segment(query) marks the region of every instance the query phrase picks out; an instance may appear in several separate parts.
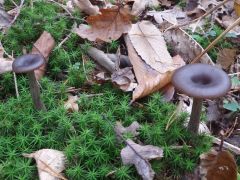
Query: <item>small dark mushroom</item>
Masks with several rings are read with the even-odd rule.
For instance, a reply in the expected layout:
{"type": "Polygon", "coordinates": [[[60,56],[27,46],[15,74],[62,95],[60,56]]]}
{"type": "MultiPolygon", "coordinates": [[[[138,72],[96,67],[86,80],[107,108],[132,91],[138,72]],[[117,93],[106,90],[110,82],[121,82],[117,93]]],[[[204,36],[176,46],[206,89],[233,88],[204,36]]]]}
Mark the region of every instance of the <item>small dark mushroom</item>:
{"type": "Polygon", "coordinates": [[[38,110],[46,110],[45,106],[41,100],[40,97],[40,89],[34,73],[34,70],[39,68],[39,67],[45,63],[45,62],[42,56],[35,54],[27,54],[29,55],[24,55],[15,59],[12,65],[14,73],[27,73],[29,78],[30,90],[34,105],[34,107],[38,110]]]}
{"type": "Polygon", "coordinates": [[[198,130],[200,121],[200,117],[202,106],[203,99],[211,99],[220,97],[225,95],[229,91],[231,87],[231,83],[230,79],[226,73],[222,70],[210,65],[204,64],[190,64],[192,65],[187,65],[175,71],[172,78],[172,83],[176,89],[185,94],[189,96],[193,97],[193,105],[189,123],[188,126],[188,130],[194,133],[198,133],[198,130]]]}

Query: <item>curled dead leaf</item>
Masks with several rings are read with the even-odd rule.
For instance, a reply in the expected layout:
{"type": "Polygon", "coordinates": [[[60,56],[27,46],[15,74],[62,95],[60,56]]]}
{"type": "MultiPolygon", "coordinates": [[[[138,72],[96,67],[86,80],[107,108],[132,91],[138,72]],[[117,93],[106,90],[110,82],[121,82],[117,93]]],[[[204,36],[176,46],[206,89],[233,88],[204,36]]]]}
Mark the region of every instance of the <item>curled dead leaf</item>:
{"type": "Polygon", "coordinates": [[[163,151],[161,148],[154,146],[150,145],[142,146],[136,143],[129,139],[126,141],[127,145],[125,148],[121,150],[121,158],[123,162],[123,164],[134,164],[136,168],[139,175],[141,175],[142,179],[145,180],[153,180],[155,173],[151,167],[151,165],[149,162],[149,160],[154,159],[158,159],[163,157],[163,151]]]}
{"type": "MultiPolygon", "coordinates": [[[[159,90],[166,85],[171,82],[172,71],[169,71],[163,74],[153,69],[149,66],[143,62],[143,60],[139,57],[134,48],[130,40],[129,36],[125,35],[125,41],[127,46],[129,58],[133,67],[134,71],[138,84],[138,85],[133,92],[132,101],[132,102],[143,97],[148,95],[159,90]]],[[[173,67],[177,68],[180,67],[182,63],[181,62],[180,64],[178,59],[176,64],[173,58],[173,67]]]]}
{"type": "Polygon", "coordinates": [[[112,82],[118,87],[122,90],[126,92],[133,91],[137,86],[137,84],[135,80],[135,77],[132,71],[132,67],[125,67],[127,68],[120,69],[114,72],[113,73],[111,77],[112,82]]]}
{"type": "Polygon", "coordinates": [[[69,112],[77,112],[79,111],[79,107],[77,103],[78,99],[79,99],[78,96],[74,96],[70,95],[69,94],[68,99],[64,104],[64,108],[69,112]]]}
{"type": "Polygon", "coordinates": [[[63,180],[67,180],[61,173],[65,168],[65,159],[66,159],[63,153],[63,152],[57,150],[51,149],[42,149],[30,154],[23,154],[24,157],[30,158],[34,158],[36,161],[40,180],[54,180],[58,179],[63,180]]]}
{"type": "Polygon", "coordinates": [[[31,54],[39,54],[44,57],[45,61],[45,63],[39,68],[34,71],[35,75],[37,80],[40,80],[45,73],[47,64],[48,62],[48,58],[55,45],[55,41],[51,35],[51,34],[45,31],[44,31],[39,38],[34,44],[32,50],[31,54]]]}
{"type": "Polygon", "coordinates": [[[115,7],[107,9],[102,9],[100,10],[101,14],[100,15],[92,16],[87,17],[87,21],[90,26],[84,25],[86,24],[81,24],[79,27],[74,29],[74,32],[78,34],[81,38],[86,38],[91,41],[101,40],[107,42],[111,42],[111,41],[119,39],[123,33],[127,33],[131,28],[131,17],[128,11],[128,9],[122,8],[115,7]]]}

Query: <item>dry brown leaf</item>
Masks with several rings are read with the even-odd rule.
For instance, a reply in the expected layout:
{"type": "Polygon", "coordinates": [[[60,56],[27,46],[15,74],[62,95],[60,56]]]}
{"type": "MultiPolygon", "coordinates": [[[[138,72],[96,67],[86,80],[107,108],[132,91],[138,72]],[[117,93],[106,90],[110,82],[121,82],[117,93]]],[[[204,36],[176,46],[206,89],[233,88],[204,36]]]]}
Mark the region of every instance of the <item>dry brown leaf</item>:
{"type": "Polygon", "coordinates": [[[235,0],[234,5],[234,9],[238,17],[239,15],[240,17],[240,0],[235,0]]]}
{"type": "Polygon", "coordinates": [[[121,150],[121,157],[124,165],[130,164],[128,165],[134,164],[137,170],[139,175],[141,175],[142,179],[145,180],[153,180],[154,176],[155,173],[151,167],[151,165],[149,162],[149,160],[154,159],[159,159],[163,157],[163,151],[161,148],[154,146],[150,145],[142,146],[136,143],[129,139],[125,142],[127,142],[127,146],[125,148],[121,150]]]}
{"type": "Polygon", "coordinates": [[[126,92],[133,91],[137,86],[137,84],[135,80],[135,77],[132,71],[132,67],[125,67],[127,68],[120,69],[114,72],[113,73],[111,77],[112,82],[118,87],[122,90],[126,92]]]}
{"type": "Polygon", "coordinates": [[[170,7],[172,3],[171,0],[160,0],[161,5],[163,6],[170,7]]]}
{"type": "MultiPolygon", "coordinates": [[[[142,59],[138,55],[135,50],[129,38],[130,37],[126,35],[125,37],[125,41],[127,46],[129,58],[133,66],[134,71],[138,84],[138,85],[133,92],[132,102],[133,101],[134,101],[150,94],[159,90],[166,85],[171,81],[172,72],[170,71],[163,74],[160,73],[153,69],[149,66],[144,63],[142,59]]],[[[176,68],[181,66],[181,63],[177,62],[177,64],[173,63],[175,67],[176,68]]]]}
{"type": "Polygon", "coordinates": [[[217,64],[219,64],[222,68],[226,70],[230,68],[229,67],[234,63],[237,53],[237,50],[235,49],[231,49],[225,48],[221,50],[218,54],[217,60],[217,64]]]}
{"type": "Polygon", "coordinates": [[[79,99],[78,96],[76,96],[68,95],[68,99],[64,104],[64,108],[69,112],[77,112],[79,111],[79,107],[77,103],[78,99],[79,99]]]}
{"type": "Polygon", "coordinates": [[[45,31],[44,31],[36,42],[35,42],[31,53],[34,54],[39,54],[43,56],[45,60],[45,64],[41,66],[41,67],[34,71],[37,80],[40,80],[44,74],[46,70],[46,67],[48,62],[48,58],[55,45],[55,41],[51,35],[51,34],[45,31]]]}
{"type": "Polygon", "coordinates": [[[133,25],[132,24],[132,28],[129,32],[129,37],[131,41],[132,44],[137,52],[146,63],[154,69],[161,73],[166,73],[164,72],[170,71],[174,69],[172,57],[170,55],[167,49],[167,46],[162,34],[150,21],[142,21],[138,23],[133,25]]]}
{"type": "Polygon", "coordinates": [[[132,137],[135,137],[139,135],[139,132],[136,131],[140,128],[140,124],[136,121],[135,121],[129,126],[125,128],[126,127],[123,127],[121,122],[117,121],[114,129],[115,132],[118,140],[119,141],[121,142],[124,134],[126,133],[130,133],[134,136],[132,137]]]}
{"type": "MultiPolygon", "coordinates": [[[[178,28],[179,29],[169,30],[165,31],[164,36],[165,39],[168,45],[169,45],[173,48],[174,52],[180,55],[186,63],[190,63],[193,59],[203,51],[203,49],[199,43],[198,43],[182,29],[178,28]]],[[[201,62],[204,63],[212,65],[214,64],[210,57],[209,58],[208,54],[202,55],[201,62]]]]}
{"type": "Polygon", "coordinates": [[[36,161],[40,180],[57,180],[55,179],[63,180],[67,180],[61,173],[65,168],[65,159],[66,159],[63,153],[63,152],[57,150],[49,149],[42,149],[30,154],[23,154],[24,157],[30,158],[34,158],[36,161]]]}
{"type": "Polygon", "coordinates": [[[235,160],[233,156],[230,152],[226,151],[223,151],[217,152],[214,150],[213,150],[209,152],[201,155],[200,157],[201,161],[200,166],[200,172],[203,176],[202,180],[203,179],[210,180],[237,180],[237,166],[235,160]]]}
{"type": "Polygon", "coordinates": [[[100,10],[101,14],[100,15],[92,16],[87,17],[87,21],[90,26],[84,25],[86,24],[81,24],[79,27],[74,29],[74,32],[78,34],[81,38],[86,38],[91,41],[101,40],[107,42],[111,42],[112,40],[116,40],[120,38],[123,33],[127,33],[131,28],[131,17],[128,12],[128,9],[122,8],[115,7],[107,9],[102,9],[100,10]]]}
{"type": "Polygon", "coordinates": [[[72,0],[73,4],[76,6],[82,11],[89,15],[96,15],[100,13],[98,6],[96,6],[92,5],[90,1],[88,0],[72,0]]]}
{"type": "Polygon", "coordinates": [[[146,7],[155,7],[159,5],[159,1],[157,0],[135,0],[133,5],[131,14],[136,16],[140,14],[144,11],[146,7]]]}

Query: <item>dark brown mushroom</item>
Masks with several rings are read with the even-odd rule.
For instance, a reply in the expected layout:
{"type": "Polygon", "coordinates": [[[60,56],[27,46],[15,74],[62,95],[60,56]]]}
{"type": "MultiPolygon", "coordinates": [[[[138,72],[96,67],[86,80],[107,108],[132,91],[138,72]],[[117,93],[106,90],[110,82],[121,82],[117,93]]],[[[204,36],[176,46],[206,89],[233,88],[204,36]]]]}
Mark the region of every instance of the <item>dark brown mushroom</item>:
{"type": "Polygon", "coordinates": [[[172,78],[172,83],[176,89],[185,94],[189,96],[193,97],[193,105],[189,123],[188,126],[188,130],[194,133],[198,133],[198,131],[200,120],[200,116],[202,108],[202,103],[203,99],[211,99],[220,97],[225,95],[229,91],[231,87],[231,83],[230,79],[226,73],[222,70],[210,65],[204,64],[190,64],[192,65],[187,65],[175,71],[172,78]]]}
{"type": "Polygon", "coordinates": [[[27,73],[29,78],[30,90],[34,105],[34,107],[38,110],[46,110],[45,106],[41,100],[40,97],[40,89],[34,73],[34,70],[39,68],[39,67],[45,63],[43,57],[37,54],[27,54],[29,55],[24,55],[15,59],[12,65],[14,73],[27,73]]]}

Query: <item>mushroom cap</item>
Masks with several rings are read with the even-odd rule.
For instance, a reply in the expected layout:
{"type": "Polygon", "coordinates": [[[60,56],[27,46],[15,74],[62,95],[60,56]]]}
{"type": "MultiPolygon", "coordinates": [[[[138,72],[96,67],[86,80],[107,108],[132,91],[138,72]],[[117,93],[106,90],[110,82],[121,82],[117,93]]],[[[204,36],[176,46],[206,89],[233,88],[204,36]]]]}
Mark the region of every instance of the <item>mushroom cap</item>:
{"type": "Polygon", "coordinates": [[[42,56],[37,54],[28,54],[19,57],[15,59],[12,65],[13,69],[14,72],[18,73],[22,73],[32,71],[39,68],[41,66],[45,63],[45,62],[42,56]]]}
{"type": "Polygon", "coordinates": [[[229,91],[231,87],[231,83],[230,79],[226,73],[222,70],[218,68],[211,65],[205,64],[190,64],[192,65],[187,65],[181,68],[177,69],[174,73],[172,77],[172,84],[174,85],[176,89],[183,93],[192,97],[199,98],[205,98],[210,99],[219,97],[223,96],[229,91]]]}

